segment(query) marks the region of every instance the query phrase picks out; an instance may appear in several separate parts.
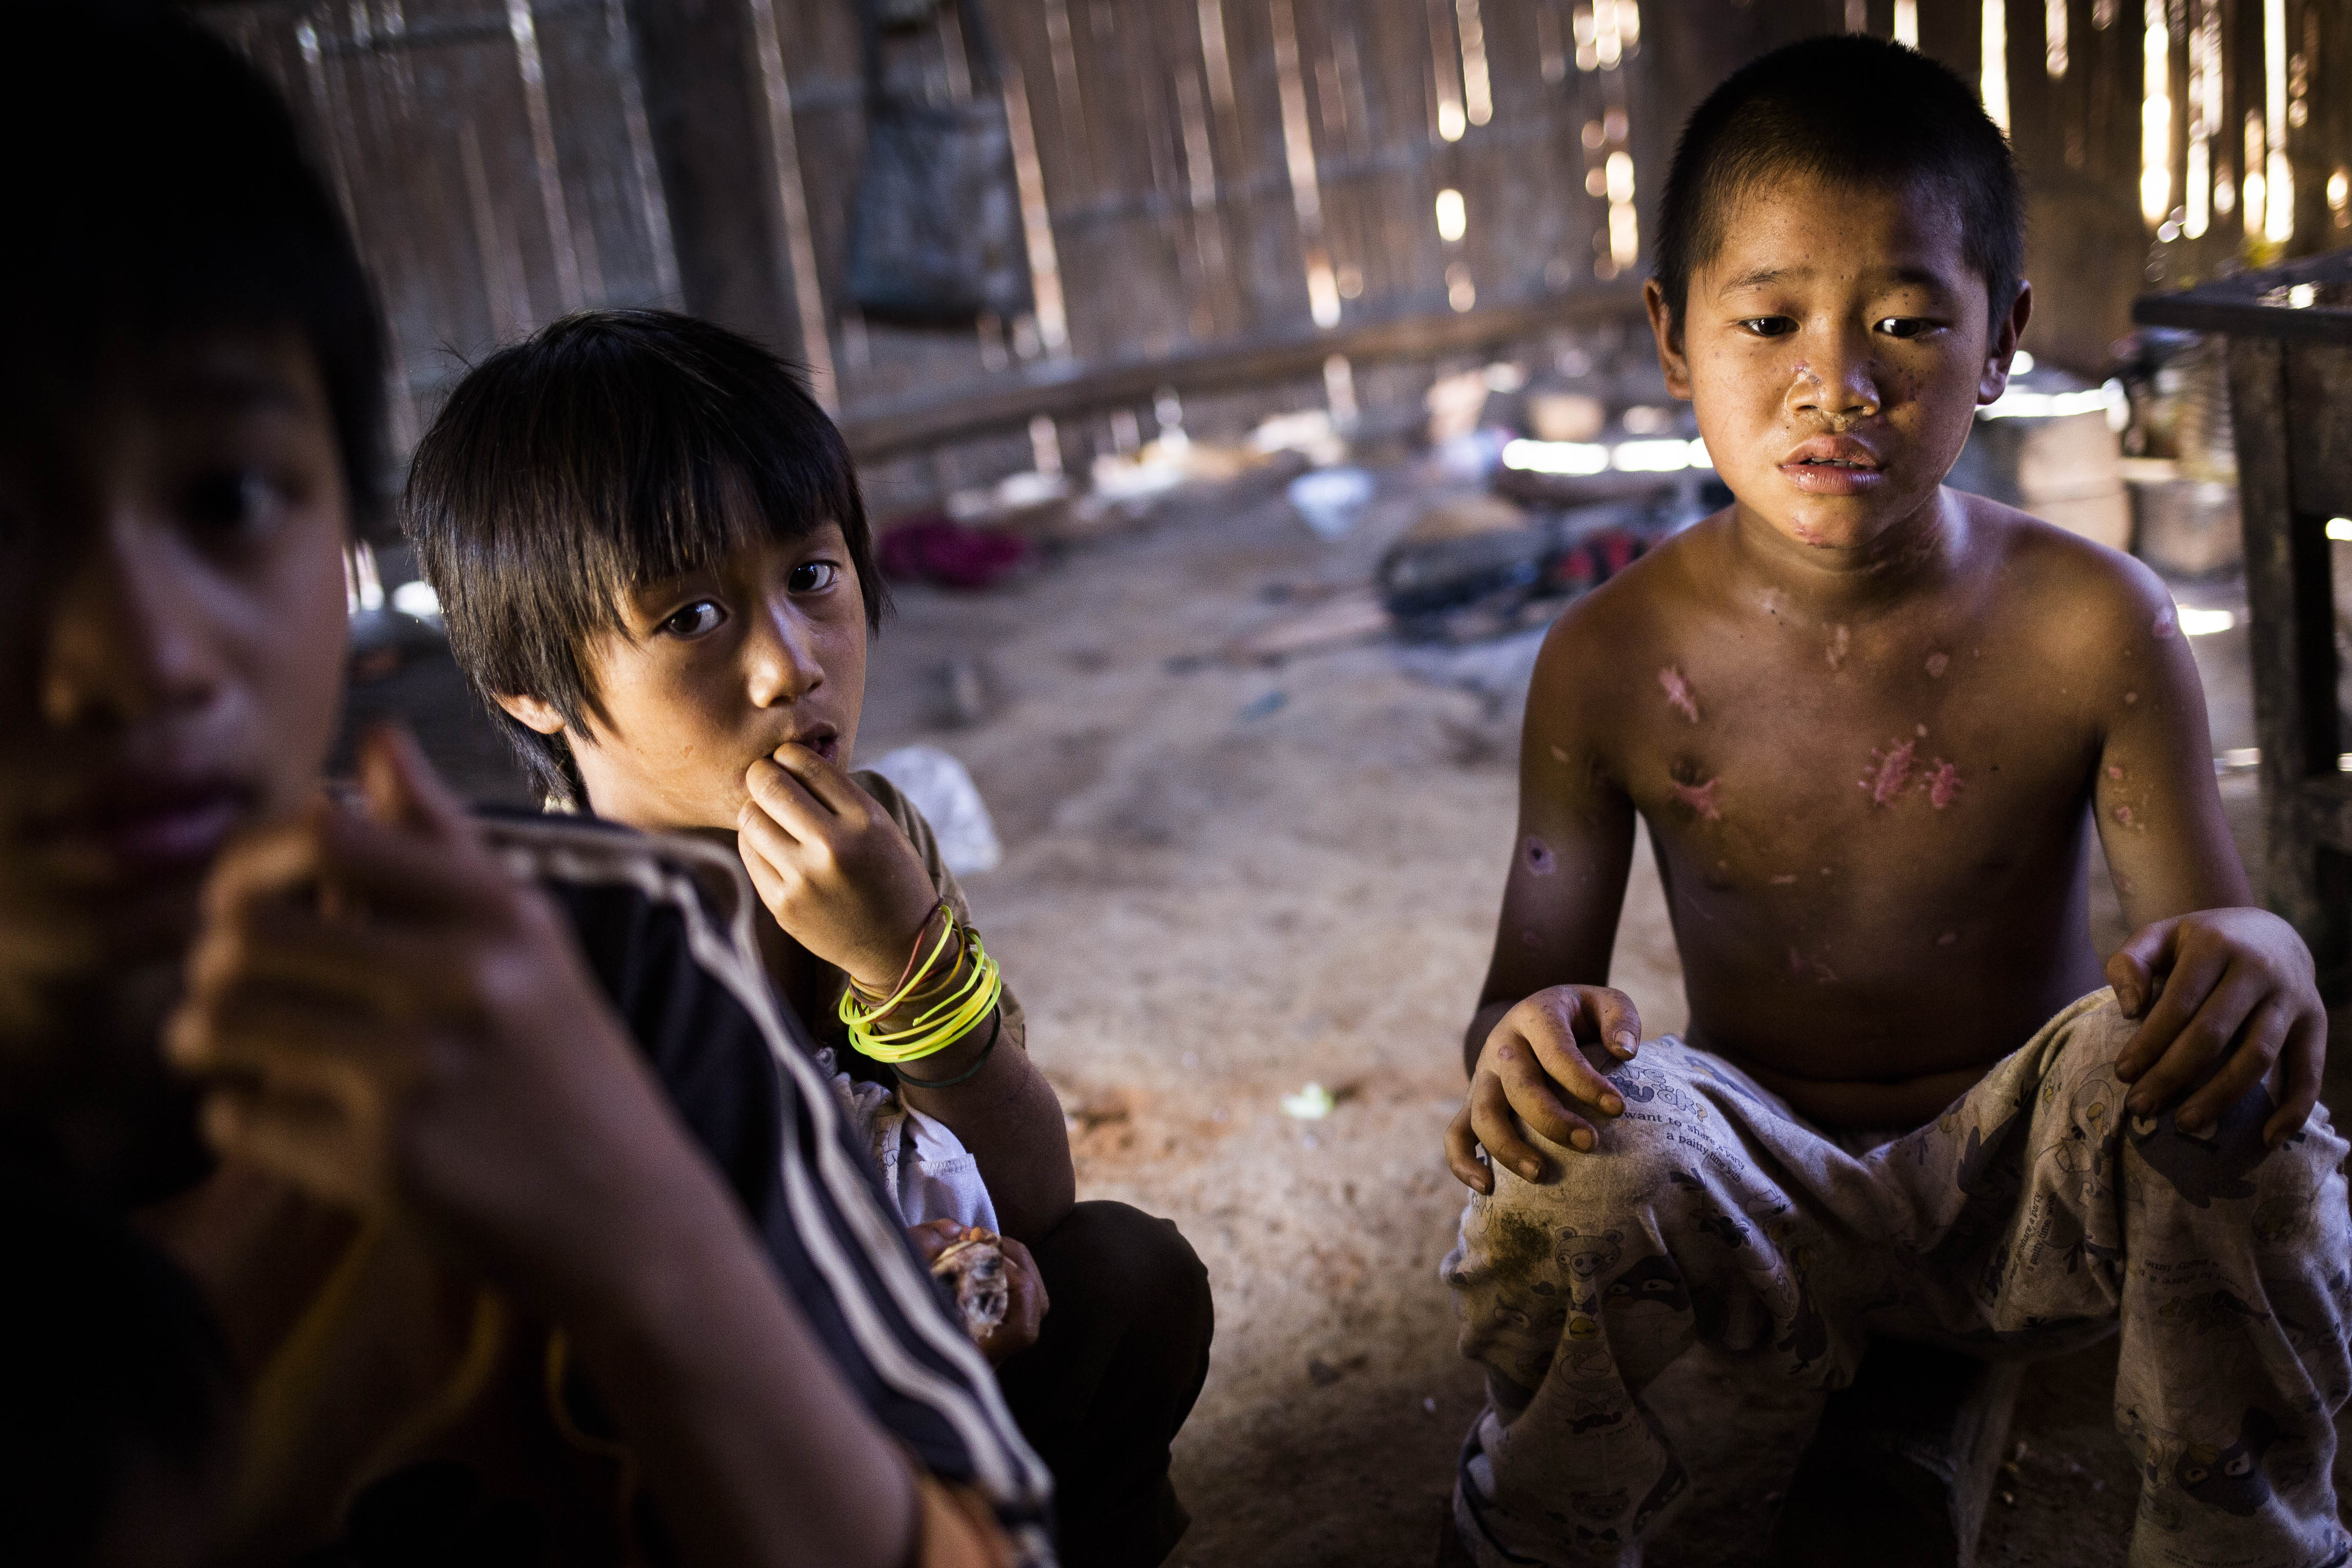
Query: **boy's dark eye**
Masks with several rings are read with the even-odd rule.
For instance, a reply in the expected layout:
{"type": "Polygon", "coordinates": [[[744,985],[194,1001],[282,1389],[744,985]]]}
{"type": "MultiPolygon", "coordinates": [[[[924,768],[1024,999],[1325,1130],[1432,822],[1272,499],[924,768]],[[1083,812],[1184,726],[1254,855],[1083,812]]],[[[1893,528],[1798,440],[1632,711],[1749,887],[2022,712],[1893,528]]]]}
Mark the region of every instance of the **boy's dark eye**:
{"type": "Polygon", "coordinates": [[[819,592],[830,587],[838,580],[840,569],[835,563],[824,561],[802,562],[793,567],[787,578],[787,591],[795,594],[806,594],[819,592]]]}
{"type": "Polygon", "coordinates": [[[1875,331],[1898,339],[1909,339],[1921,336],[1934,329],[1937,323],[1929,320],[1921,318],[1885,318],[1875,324],[1875,331]]]}
{"type": "Polygon", "coordinates": [[[1736,324],[1742,330],[1758,337],[1771,338],[1785,335],[1796,330],[1797,324],[1792,319],[1783,316],[1766,316],[1740,320],[1736,324]]]}
{"type": "Polygon", "coordinates": [[[211,472],[190,483],[182,495],[181,510],[187,521],[204,534],[219,537],[252,536],[264,532],[275,520],[282,500],[277,489],[257,470],[211,472]]]}
{"type": "Polygon", "coordinates": [[[721,624],[725,618],[725,611],[715,601],[702,600],[687,605],[664,619],[657,628],[663,634],[684,639],[689,639],[705,635],[721,624]]]}

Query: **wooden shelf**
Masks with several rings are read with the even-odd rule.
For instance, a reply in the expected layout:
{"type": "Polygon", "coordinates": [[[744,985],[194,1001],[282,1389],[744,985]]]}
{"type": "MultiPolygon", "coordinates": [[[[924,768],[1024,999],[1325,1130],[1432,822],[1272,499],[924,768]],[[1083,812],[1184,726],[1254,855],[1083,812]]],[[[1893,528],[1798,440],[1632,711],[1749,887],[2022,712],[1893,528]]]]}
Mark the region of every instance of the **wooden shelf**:
{"type": "Polygon", "coordinates": [[[1437,357],[1534,336],[1555,328],[1627,315],[1642,310],[1639,285],[1598,286],[1462,313],[1444,311],[1369,321],[1328,331],[1269,334],[1211,348],[1094,362],[1040,362],[1019,371],[904,397],[865,400],[843,409],[838,421],[856,458],[867,462],[947,441],[1022,426],[1039,415],[1056,417],[1150,400],[1162,387],[1184,394],[1319,377],[1326,360],[1336,354],[1355,362],[1437,357]]]}

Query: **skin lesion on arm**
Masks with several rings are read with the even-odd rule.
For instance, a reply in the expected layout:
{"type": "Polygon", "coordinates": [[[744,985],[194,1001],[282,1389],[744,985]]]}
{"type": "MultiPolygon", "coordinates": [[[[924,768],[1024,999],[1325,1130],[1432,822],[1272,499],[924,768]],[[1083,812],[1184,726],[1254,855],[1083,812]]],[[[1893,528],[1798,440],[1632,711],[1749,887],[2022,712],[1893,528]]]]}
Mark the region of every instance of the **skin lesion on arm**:
{"type": "Polygon", "coordinates": [[[2199,910],[2247,905],[2252,899],[2222,811],[2211,765],[2210,741],[2200,677],[2185,639],[2179,636],[2168,595],[2152,581],[2126,586],[2122,603],[2101,618],[2114,626],[2114,651],[2098,684],[2099,741],[2091,795],[2095,822],[2126,920],[2134,928],[2199,910]]]}

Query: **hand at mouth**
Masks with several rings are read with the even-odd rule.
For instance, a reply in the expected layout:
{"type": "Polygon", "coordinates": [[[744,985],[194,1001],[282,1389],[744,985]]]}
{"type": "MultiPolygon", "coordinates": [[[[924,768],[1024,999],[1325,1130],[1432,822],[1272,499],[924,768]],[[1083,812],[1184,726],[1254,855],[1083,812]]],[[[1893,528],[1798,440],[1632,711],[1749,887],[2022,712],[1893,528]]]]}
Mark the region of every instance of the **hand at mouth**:
{"type": "Polygon", "coordinates": [[[772,757],[787,746],[795,746],[813,752],[825,763],[836,764],[840,762],[839,732],[830,724],[818,724],[780,741],[768,754],[772,757]]]}

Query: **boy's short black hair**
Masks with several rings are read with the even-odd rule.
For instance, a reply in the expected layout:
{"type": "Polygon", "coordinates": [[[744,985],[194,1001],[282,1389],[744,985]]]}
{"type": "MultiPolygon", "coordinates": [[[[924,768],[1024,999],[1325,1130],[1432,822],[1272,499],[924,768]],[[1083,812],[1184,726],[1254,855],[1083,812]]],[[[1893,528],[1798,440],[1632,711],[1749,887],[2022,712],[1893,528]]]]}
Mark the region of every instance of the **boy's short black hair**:
{"type": "Polygon", "coordinates": [[[0,209],[8,215],[8,238],[0,247],[0,297],[16,301],[8,331],[0,336],[0,422],[12,438],[37,440],[76,408],[110,355],[152,350],[194,331],[293,328],[311,349],[328,396],[356,521],[369,520],[384,489],[379,436],[384,398],[383,341],[373,296],[336,201],[304,154],[293,122],[274,88],[224,41],[172,8],[141,0],[9,0],[0,10],[0,209]]]}
{"type": "Polygon", "coordinates": [[[1925,180],[1943,184],[1959,210],[1964,258],[1983,278],[1995,326],[2012,305],[2023,269],[2023,202],[2009,144],[1967,83],[1948,68],[1903,45],[1851,34],[1808,38],[1763,56],[1730,76],[1698,106],[1683,128],[1663,191],[1654,268],[1674,322],[1680,325],[1692,275],[1719,252],[1728,215],[1738,199],[1769,178],[1792,174],[1879,188],[1925,180]]]}
{"type": "Polygon", "coordinates": [[[497,707],[496,697],[529,695],[555,707],[572,728],[605,717],[583,660],[592,637],[625,633],[617,598],[634,586],[688,574],[755,541],[797,539],[831,521],[842,529],[872,627],[878,628],[885,601],[856,471],[844,439],[793,368],[761,345],[712,323],[670,311],[601,310],[572,314],[481,362],[457,384],[415,454],[402,524],[441,606],[457,661],[545,795],[572,805],[585,804],[567,742],[525,727],[497,707]],[[727,506],[730,489],[749,505],[727,506]]]}

